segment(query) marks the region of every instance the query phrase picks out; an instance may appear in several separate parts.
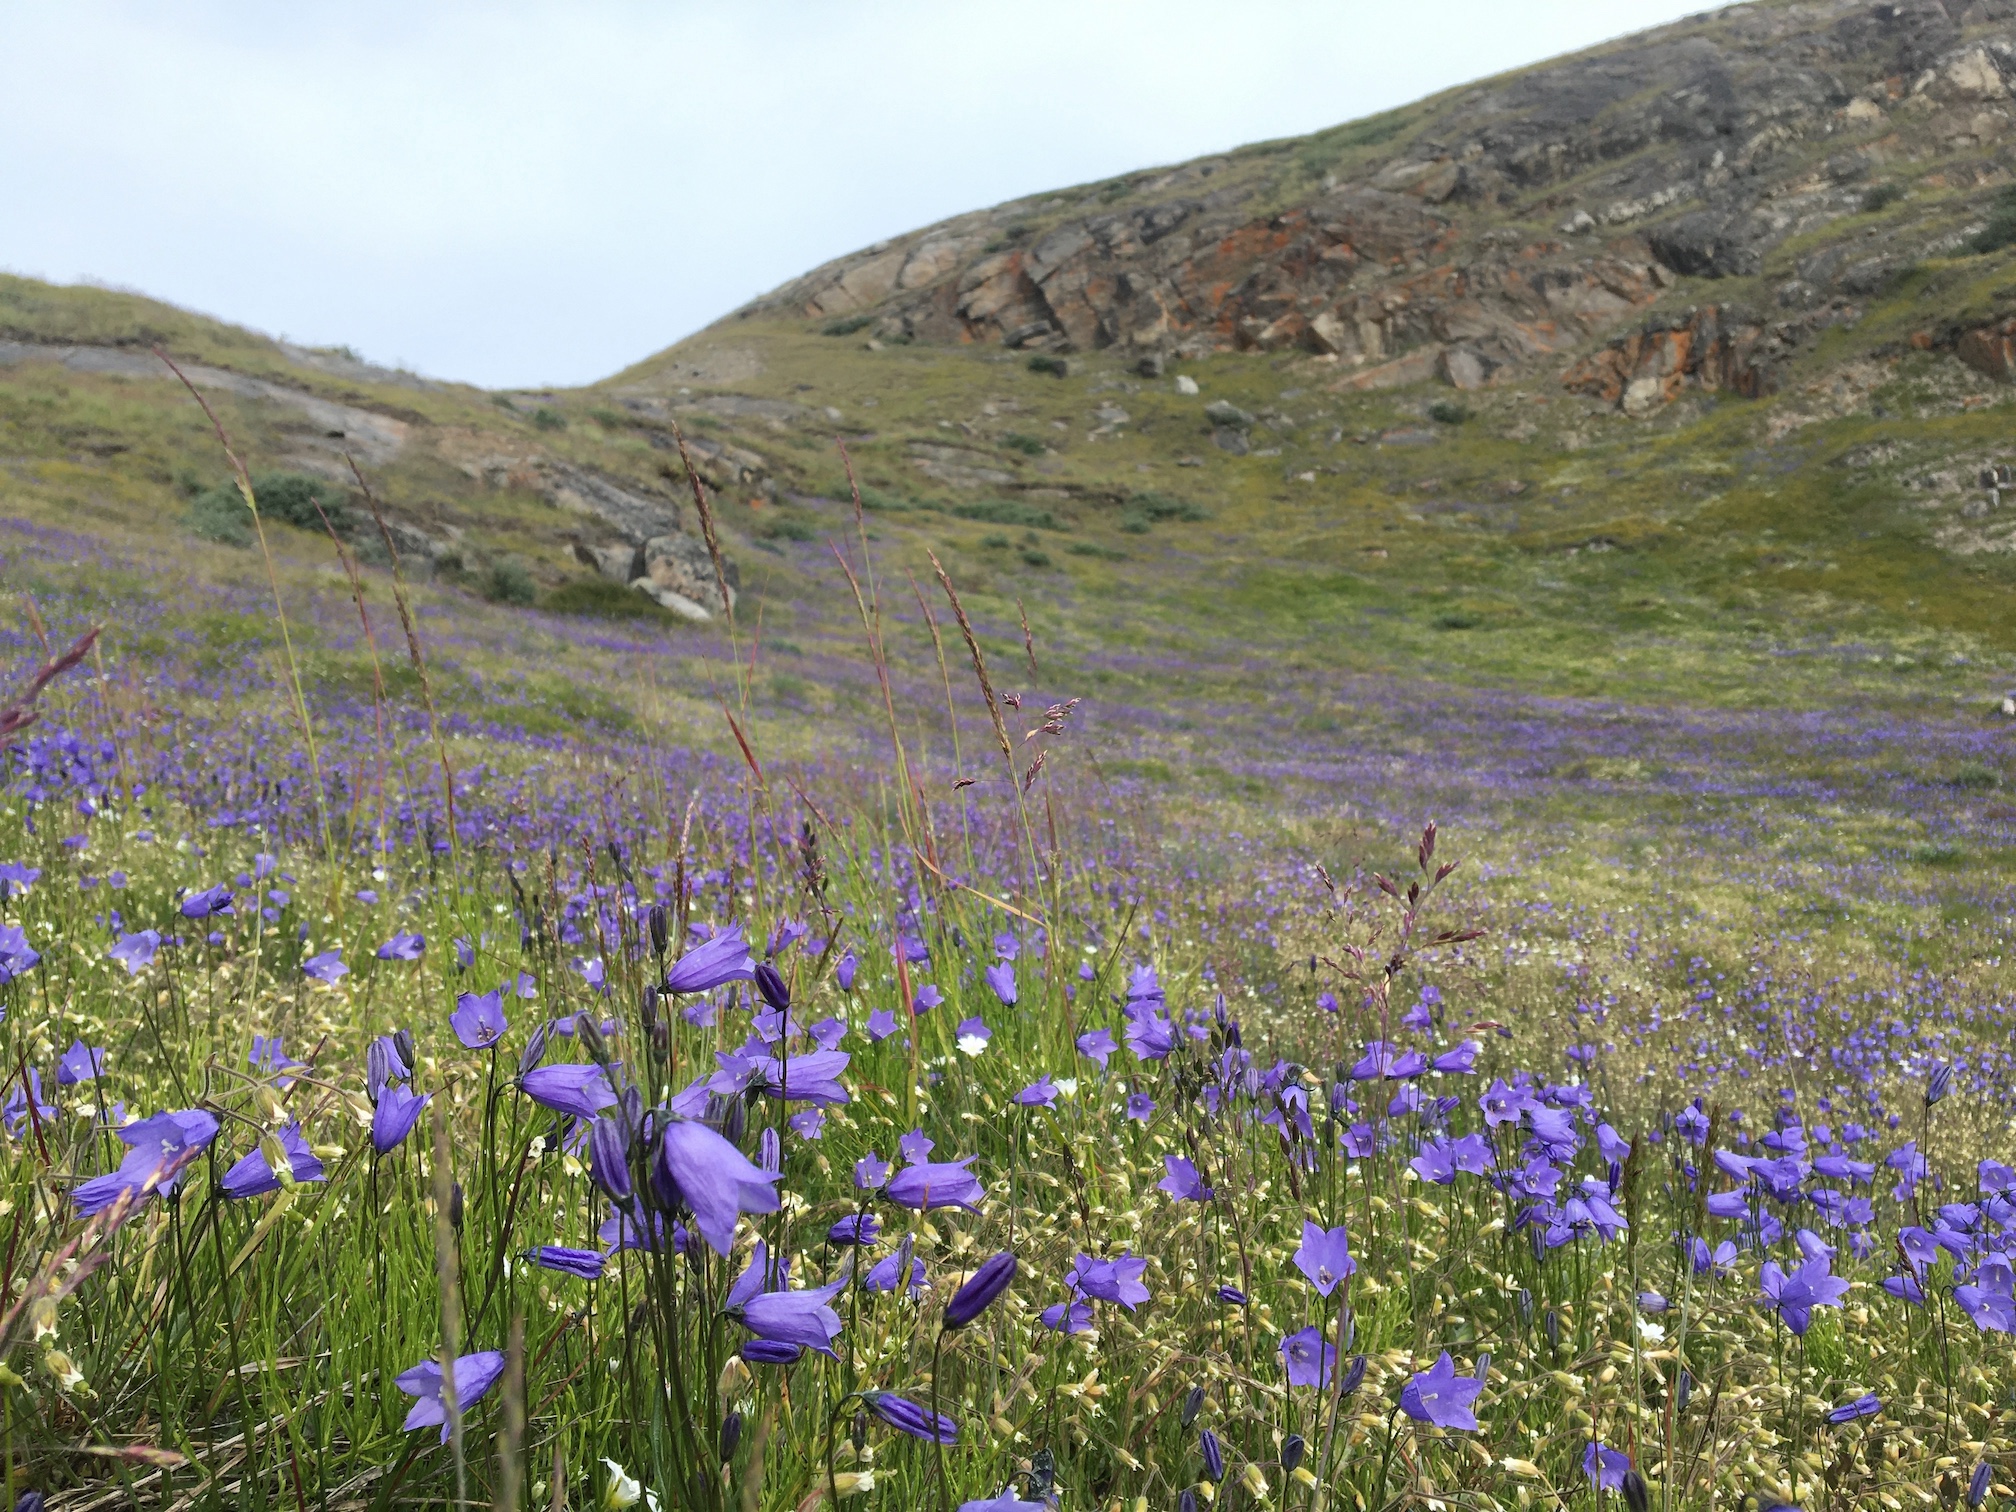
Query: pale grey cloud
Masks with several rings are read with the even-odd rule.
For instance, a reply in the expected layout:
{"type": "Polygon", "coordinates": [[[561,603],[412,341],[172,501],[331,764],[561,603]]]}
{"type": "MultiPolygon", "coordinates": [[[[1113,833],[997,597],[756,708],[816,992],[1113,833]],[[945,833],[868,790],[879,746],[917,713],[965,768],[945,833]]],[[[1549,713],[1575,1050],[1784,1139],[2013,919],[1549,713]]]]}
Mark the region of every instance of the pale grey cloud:
{"type": "Polygon", "coordinates": [[[335,7],[68,0],[0,9],[0,267],[61,280],[110,281],[303,341],[352,344],[374,358],[494,385],[587,382],[640,358],[827,257],[976,206],[1252,141],[1316,130],[1472,79],[1703,9],[1702,0],[1446,0],[1430,5],[1359,0],[1021,0],[1012,6],[905,0],[851,4],[361,3],[335,7]]]}

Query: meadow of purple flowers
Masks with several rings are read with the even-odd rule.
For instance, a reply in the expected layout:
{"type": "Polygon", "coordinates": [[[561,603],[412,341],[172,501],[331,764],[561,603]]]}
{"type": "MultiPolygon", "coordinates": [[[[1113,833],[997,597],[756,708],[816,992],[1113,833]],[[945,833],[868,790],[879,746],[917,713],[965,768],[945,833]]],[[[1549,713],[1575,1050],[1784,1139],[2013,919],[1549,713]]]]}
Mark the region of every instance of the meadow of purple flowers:
{"type": "Polygon", "coordinates": [[[1132,658],[1090,650],[1050,672],[1018,630],[994,634],[945,592],[877,589],[864,536],[858,656],[835,629],[766,682],[758,629],[717,644],[422,598],[410,650],[374,576],[364,621],[341,580],[286,579],[298,658],[278,643],[265,588],[184,594],[173,566],[112,559],[88,537],[11,525],[0,566],[36,592],[0,637],[17,682],[97,622],[105,643],[53,680],[0,759],[0,1230],[0,1450],[14,1506],[955,1507],[1442,1506],[1979,1506],[2013,1479],[2012,1087],[1997,738],[1963,716],[1887,707],[1661,708],[1298,672],[1275,657],[1187,670],[1185,696],[1071,697],[1132,658]]]}

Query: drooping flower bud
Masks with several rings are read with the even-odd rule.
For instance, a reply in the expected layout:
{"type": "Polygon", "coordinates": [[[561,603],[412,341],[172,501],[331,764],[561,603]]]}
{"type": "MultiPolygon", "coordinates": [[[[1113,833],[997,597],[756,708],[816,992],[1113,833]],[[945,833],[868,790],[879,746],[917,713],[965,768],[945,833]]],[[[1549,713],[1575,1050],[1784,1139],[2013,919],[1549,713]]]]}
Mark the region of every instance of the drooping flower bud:
{"type": "Polygon", "coordinates": [[[589,1012],[582,1012],[576,1015],[575,1023],[576,1035],[591,1061],[606,1068],[611,1060],[607,1043],[599,1024],[589,1012]]]}
{"type": "Polygon", "coordinates": [[[1281,1450],[1281,1463],[1284,1473],[1292,1474],[1302,1461],[1306,1450],[1306,1442],[1300,1434],[1291,1434],[1283,1443],[1281,1450]]]}
{"type": "Polygon", "coordinates": [[[371,1041],[367,1047],[366,1063],[367,1097],[375,1108],[382,1089],[391,1079],[392,1050],[383,1037],[371,1041]]]}
{"type": "Polygon", "coordinates": [[[662,959],[669,950],[669,925],[667,911],[662,903],[654,903],[647,914],[649,936],[654,955],[662,959]]]}
{"type": "Polygon", "coordinates": [[[723,1419],[720,1444],[720,1459],[724,1464],[732,1459],[739,1444],[743,1422],[742,1415],[739,1411],[731,1410],[723,1419]]]}
{"type": "Polygon", "coordinates": [[[550,1025],[542,1022],[533,1029],[521,1054],[518,1074],[521,1079],[539,1066],[544,1058],[550,1034],[550,1025]]]}
{"type": "Polygon", "coordinates": [[[720,1134],[732,1144],[739,1146],[747,1128],[746,1106],[740,1097],[724,1097],[717,1094],[710,1094],[704,1121],[714,1125],[720,1134]]]}
{"type": "Polygon", "coordinates": [[[609,1197],[620,1204],[633,1196],[633,1184],[623,1132],[617,1120],[605,1116],[596,1118],[590,1126],[588,1163],[591,1180],[609,1197]]]}
{"type": "Polygon", "coordinates": [[[1185,1396],[1180,1415],[1181,1426],[1186,1430],[1193,1426],[1205,1400],[1205,1388],[1200,1385],[1192,1387],[1185,1396]]]}
{"type": "Polygon", "coordinates": [[[1014,1254],[1003,1251],[987,1259],[958,1290],[946,1307],[942,1326],[948,1331],[966,1327],[976,1319],[1007,1289],[1018,1269],[1014,1254]]]}
{"type": "Polygon", "coordinates": [[[1367,1370],[1367,1356],[1359,1355],[1354,1357],[1339,1387],[1339,1396],[1349,1396],[1355,1393],[1362,1384],[1367,1370]]]}

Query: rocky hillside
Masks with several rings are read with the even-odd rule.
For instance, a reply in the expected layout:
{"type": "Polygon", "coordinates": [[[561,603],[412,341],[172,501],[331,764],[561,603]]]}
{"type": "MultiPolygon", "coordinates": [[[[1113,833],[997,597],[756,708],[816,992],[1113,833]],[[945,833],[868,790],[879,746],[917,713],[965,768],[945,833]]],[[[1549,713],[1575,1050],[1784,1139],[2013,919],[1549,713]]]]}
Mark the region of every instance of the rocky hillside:
{"type": "MultiPolygon", "coordinates": [[[[1772,387],[1787,358],[1831,325],[1852,324],[1868,300],[1915,262],[1952,253],[1981,228],[1980,192],[2004,183],[2016,61],[2016,4],[2009,0],[1824,0],[1735,7],[1341,128],[965,215],[832,262],[739,311],[741,319],[783,313],[865,326],[880,340],[993,344],[1063,353],[1117,347],[1148,358],[1299,349],[1337,362],[1339,388],[1381,388],[1436,377],[1462,390],[1565,367],[1562,358],[1657,306],[1713,301],[1707,324],[1659,319],[1572,367],[1568,386],[1644,412],[1691,383],[1753,396],[1772,387]]],[[[2004,371],[2007,361],[1960,330],[1935,330],[1934,341],[2004,371]]]]}

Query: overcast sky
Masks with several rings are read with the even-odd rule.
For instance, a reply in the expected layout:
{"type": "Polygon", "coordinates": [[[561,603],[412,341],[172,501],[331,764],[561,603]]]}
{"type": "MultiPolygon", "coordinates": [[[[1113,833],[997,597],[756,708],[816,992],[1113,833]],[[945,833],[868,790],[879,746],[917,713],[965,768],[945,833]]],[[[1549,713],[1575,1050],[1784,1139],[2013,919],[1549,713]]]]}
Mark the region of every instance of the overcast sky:
{"type": "Polygon", "coordinates": [[[863,0],[853,3],[351,0],[343,5],[68,0],[0,6],[0,268],[65,282],[89,279],[134,289],[301,342],[350,345],[371,359],[494,386],[581,383],[608,375],[827,258],[973,207],[1358,118],[1449,86],[1712,7],[1710,0],[1035,0],[863,0]]]}

